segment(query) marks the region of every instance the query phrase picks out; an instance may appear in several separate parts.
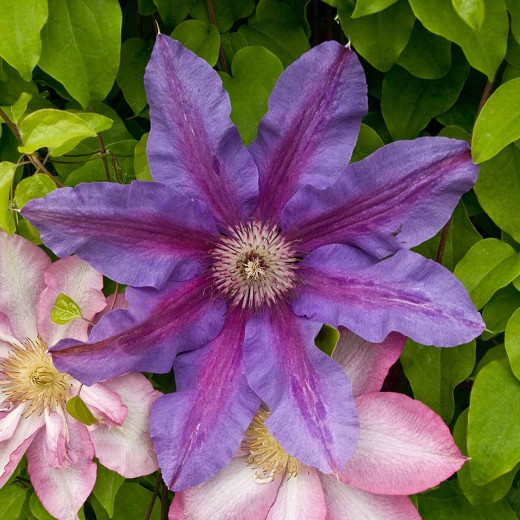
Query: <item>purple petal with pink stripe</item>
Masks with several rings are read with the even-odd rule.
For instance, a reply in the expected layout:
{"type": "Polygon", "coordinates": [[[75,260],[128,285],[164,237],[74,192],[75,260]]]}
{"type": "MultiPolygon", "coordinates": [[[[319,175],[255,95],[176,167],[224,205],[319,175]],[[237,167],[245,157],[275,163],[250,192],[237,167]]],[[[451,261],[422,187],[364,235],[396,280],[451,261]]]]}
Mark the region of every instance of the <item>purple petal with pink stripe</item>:
{"type": "Polygon", "coordinates": [[[160,288],[170,276],[177,280],[190,279],[207,266],[207,254],[212,245],[212,236],[218,233],[213,216],[202,203],[192,200],[170,188],[156,183],[135,181],[130,186],[111,183],[83,183],[74,188],[65,188],[53,191],[42,199],[33,199],[22,210],[23,216],[29,219],[40,231],[43,242],[59,256],[64,257],[74,253],[107,276],[118,282],[135,286],[151,286],[160,288]]]}
{"type": "Polygon", "coordinates": [[[438,137],[425,137],[411,141],[402,141],[388,144],[365,159],[348,167],[335,184],[324,190],[309,186],[302,189],[287,205],[282,215],[282,226],[289,240],[297,240],[302,250],[309,252],[321,246],[336,243],[344,243],[356,246],[380,258],[401,249],[408,249],[421,243],[434,235],[447,222],[462,194],[470,189],[477,179],[478,167],[473,164],[467,142],[438,137]]]}
{"type": "Polygon", "coordinates": [[[305,266],[299,270],[303,283],[293,303],[293,309],[298,315],[336,326],[343,325],[372,343],[382,342],[390,332],[397,331],[420,343],[441,346],[453,346],[466,343],[480,334],[485,326],[480,315],[475,309],[464,287],[450,272],[439,264],[410,251],[403,250],[380,262],[376,262],[367,255],[349,246],[338,244],[319,248],[305,258],[305,266]]]}
{"type": "Polygon", "coordinates": [[[147,150],[152,175],[155,180],[176,188],[186,195],[204,201],[212,210],[217,221],[230,225],[234,224],[238,217],[247,217],[257,194],[257,170],[253,160],[242,142],[237,129],[229,118],[231,108],[228,96],[217,73],[203,60],[187,49],[179,42],[159,33],[145,76],[145,85],[150,108],[151,128],[147,150]]]}
{"type": "Polygon", "coordinates": [[[94,328],[87,343],[83,343],[70,339],[62,340],[51,349],[54,364],[60,371],[69,373],[75,378],[87,385],[132,371],[145,371],[159,373],[169,372],[171,368],[177,352],[197,348],[211,341],[221,329],[224,317],[225,307],[217,305],[203,293],[207,283],[201,276],[190,281],[180,282],[170,282],[161,290],[149,288],[128,288],[126,294],[130,306],[128,310],[117,309],[104,316],[94,328]]]}
{"type": "Polygon", "coordinates": [[[288,306],[282,305],[260,317],[252,318],[247,325],[244,346],[244,357],[247,369],[247,378],[251,387],[270,409],[271,413],[265,424],[269,431],[286,451],[308,465],[329,473],[339,470],[353,453],[358,434],[358,422],[351,391],[351,384],[346,374],[339,365],[315,346],[314,339],[321,327],[320,323],[295,316],[288,306]]]}
{"type": "Polygon", "coordinates": [[[367,110],[365,77],[359,61],[351,49],[333,41],[329,41],[311,49],[282,73],[269,99],[269,111],[259,124],[258,135],[249,148],[259,169],[260,196],[256,214],[266,221],[276,222],[285,204],[303,185],[310,184],[320,189],[330,185],[348,163],[355,145],[361,121],[367,110]]]}
{"type": "Polygon", "coordinates": [[[171,490],[181,490],[206,481],[228,464],[241,442],[245,431],[260,405],[260,400],[247,384],[242,353],[242,345],[247,317],[238,308],[229,313],[220,334],[207,347],[178,356],[174,371],[181,377],[177,380],[178,392],[160,397],[153,405],[151,421],[151,433],[164,480],[171,490]]]}

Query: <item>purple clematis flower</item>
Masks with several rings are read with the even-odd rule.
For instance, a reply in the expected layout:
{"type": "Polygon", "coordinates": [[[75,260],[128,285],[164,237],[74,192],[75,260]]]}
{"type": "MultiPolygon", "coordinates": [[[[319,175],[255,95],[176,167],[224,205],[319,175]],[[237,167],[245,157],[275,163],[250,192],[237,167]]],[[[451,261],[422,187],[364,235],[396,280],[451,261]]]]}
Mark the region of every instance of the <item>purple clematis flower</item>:
{"type": "Polygon", "coordinates": [[[352,455],[360,432],[349,379],[338,364],[315,347],[314,338],[323,323],[345,326],[368,341],[380,342],[393,330],[422,343],[448,347],[472,340],[485,326],[461,284],[444,267],[407,250],[435,234],[448,219],[462,193],[470,189],[478,176],[466,143],[441,137],[389,144],[361,162],[347,166],[366,107],[366,80],[353,51],[333,41],[318,45],[290,66],[279,78],[255,141],[246,149],[229,118],[230,104],[216,71],[173,39],[159,34],[145,78],[152,124],[147,153],[155,182],[137,182],[124,186],[108,183],[94,183],[60,189],[27,204],[21,212],[40,230],[43,242],[61,257],[74,253],[117,282],[130,285],[126,293],[130,308],[111,312],[99,322],[86,343],[65,339],[52,350],[55,366],[87,384],[130,371],[168,372],[174,363],[178,392],[161,397],[153,406],[151,430],[164,480],[172,490],[183,489],[208,479],[228,463],[262,401],[272,411],[265,424],[287,452],[324,473],[338,472],[352,455]]]}

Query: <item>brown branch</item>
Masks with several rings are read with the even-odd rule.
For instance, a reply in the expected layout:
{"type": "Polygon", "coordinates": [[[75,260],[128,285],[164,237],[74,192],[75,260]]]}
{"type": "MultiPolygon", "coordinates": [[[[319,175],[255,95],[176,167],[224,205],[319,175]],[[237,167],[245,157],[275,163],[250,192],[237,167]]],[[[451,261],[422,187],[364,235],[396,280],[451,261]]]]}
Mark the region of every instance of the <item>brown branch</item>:
{"type": "MultiPolygon", "coordinates": [[[[219,56],[221,64],[222,69],[225,73],[229,74],[229,70],[222,45],[220,43],[219,50],[219,56]]],[[[211,22],[218,30],[216,18],[215,14],[212,0],[207,0],[207,6],[209,15],[211,22]]]]}
{"type": "Polygon", "coordinates": [[[161,514],[160,516],[161,520],[168,520],[168,489],[165,483],[163,481],[163,488],[161,496],[161,514]]]}
{"type": "Polygon", "coordinates": [[[159,492],[159,488],[161,483],[161,474],[162,473],[158,472],[150,504],[148,509],[144,520],[150,520],[154,505],[159,492]]]}
{"type": "Polygon", "coordinates": [[[21,137],[21,135],[17,126],[10,119],[4,111],[0,108],[0,117],[2,118],[9,128],[21,145],[23,145],[23,141],[21,137]]]}
{"type": "MultiPolygon", "coordinates": [[[[104,145],[103,139],[100,132],[98,132],[97,135],[100,151],[102,155],[102,159],[105,171],[106,179],[110,182],[111,180],[109,168],[108,163],[108,161],[106,157],[106,149],[104,145]]],[[[98,113],[94,105],[92,109],[94,113],[98,113]]]]}

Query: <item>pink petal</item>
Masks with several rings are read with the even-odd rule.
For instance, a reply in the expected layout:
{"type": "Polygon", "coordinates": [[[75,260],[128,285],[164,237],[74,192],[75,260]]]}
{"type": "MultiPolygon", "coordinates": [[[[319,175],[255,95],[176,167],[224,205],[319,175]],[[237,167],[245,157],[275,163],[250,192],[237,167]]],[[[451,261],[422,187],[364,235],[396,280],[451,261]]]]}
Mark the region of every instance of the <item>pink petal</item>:
{"type": "Polygon", "coordinates": [[[25,405],[18,405],[13,410],[6,412],[2,412],[2,415],[0,419],[0,442],[10,439],[13,435],[20,421],[20,419],[25,409],[25,405]]]}
{"type": "Polygon", "coordinates": [[[266,520],[296,519],[301,520],[325,520],[327,517],[327,510],[323,491],[318,472],[311,468],[302,467],[300,472],[296,477],[288,478],[284,476],[275,501],[270,510],[266,520]]]}
{"type": "Polygon", "coordinates": [[[80,319],[74,320],[64,325],[58,325],[52,322],[50,318],[52,309],[59,294],[63,293],[71,298],[79,305],[83,317],[89,320],[106,307],[106,300],[101,290],[103,286],[103,279],[101,274],[96,271],[85,262],[76,257],[67,257],[49,265],[44,274],[44,279],[47,286],[41,294],[37,307],[38,317],[38,332],[49,347],[66,337],[86,341],[88,337],[87,330],[89,326],[87,321],[80,319]]]}
{"type": "Polygon", "coordinates": [[[40,415],[33,414],[30,418],[22,418],[10,439],[4,441],[0,443],[0,487],[4,485],[10,477],[16,467],[39,430],[44,424],[44,418],[40,415]]]}
{"type": "Polygon", "coordinates": [[[0,322],[5,327],[8,319],[10,326],[10,330],[2,331],[13,336],[20,341],[30,338],[37,338],[37,322],[36,307],[41,292],[45,287],[43,277],[44,270],[51,264],[50,258],[39,248],[27,240],[17,235],[10,236],[0,231],[0,313],[3,317],[0,322]]]}
{"type": "Polygon", "coordinates": [[[88,406],[91,411],[97,419],[111,426],[120,426],[123,422],[127,414],[127,408],[118,393],[111,390],[107,387],[106,382],[90,386],[82,386],[80,394],[81,398],[88,406]]]}
{"type": "Polygon", "coordinates": [[[373,493],[399,495],[407,495],[423,491],[438,484],[448,478],[464,464],[465,459],[455,444],[448,428],[439,416],[425,405],[402,394],[384,392],[368,394],[355,398],[360,422],[360,436],[354,455],[340,472],[340,479],[344,482],[363,490],[373,493]]]}
{"type": "Polygon", "coordinates": [[[157,469],[158,465],[149,432],[149,422],[152,404],[162,394],[153,389],[152,385],[142,374],[131,373],[104,382],[101,384],[120,396],[128,411],[125,419],[121,426],[111,426],[99,425],[89,433],[95,449],[95,453],[101,463],[106,467],[119,473],[127,478],[133,478],[151,473],[157,469]]]}
{"type": "Polygon", "coordinates": [[[69,435],[68,426],[64,416],[56,412],[49,412],[45,409],[44,414],[46,428],[45,443],[47,458],[47,464],[54,468],[66,468],[77,462],[77,454],[68,448],[68,437],[69,435]]]}
{"type": "Polygon", "coordinates": [[[28,471],[36,493],[47,511],[59,520],[70,520],[75,519],[78,511],[92,491],[96,478],[96,465],[92,460],[94,452],[86,427],[75,420],[70,420],[67,425],[70,436],[68,446],[70,451],[75,453],[77,457],[75,464],[62,468],[52,468],[47,461],[45,430],[41,430],[27,451],[28,471]]]}
{"type": "Polygon", "coordinates": [[[394,496],[378,495],[365,492],[338,481],[333,477],[326,475],[320,475],[327,506],[327,520],[421,520],[420,515],[409,498],[405,496],[394,496]]]}
{"type": "Polygon", "coordinates": [[[214,477],[207,482],[180,492],[176,493],[169,511],[169,520],[265,520],[270,508],[276,499],[279,488],[282,481],[280,477],[271,482],[260,484],[254,480],[255,470],[246,464],[246,458],[233,458],[229,464],[214,477]]]}
{"type": "Polygon", "coordinates": [[[353,388],[353,395],[357,396],[362,394],[380,391],[389,369],[397,360],[401,354],[406,340],[405,336],[395,332],[390,333],[381,343],[373,343],[365,340],[351,331],[343,327],[339,327],[340,337],[332,358],[345,370],[351,381],[353,388]]]}

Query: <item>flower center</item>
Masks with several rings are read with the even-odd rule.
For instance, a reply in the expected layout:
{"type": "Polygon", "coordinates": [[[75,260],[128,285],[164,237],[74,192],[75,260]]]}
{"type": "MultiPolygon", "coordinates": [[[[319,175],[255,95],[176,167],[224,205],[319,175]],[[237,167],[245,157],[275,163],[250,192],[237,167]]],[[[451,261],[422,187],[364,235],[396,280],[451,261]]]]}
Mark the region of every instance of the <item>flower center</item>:
{"type": "Polygon", "coordinates": [[[288,473],[288,478],[297,476],[301,468],[300,461],[287,453],[269,432],[264,423],[270,413],[266,409],[260,408],[246,431],[244,439],[242,443],[242,449],[249,451],[248,464],[257,470],[255,474],[255,480],[261,483],[270,482],[276,478],[280,473],[288,473]]]}
{"type": "Polygon", "coordinates": [[[13,405],[25,403],[29,404],[24,413],[27,417],[36,411],[42,411],[47,407],[54,410],[65,405],[73,380],[71,376],[59,372],[54,366],[51,358],[47,351],[47,346],[39,336],[36,341],[28,340],[23,344],[13,344],[8,357],[0,360],[0,389],[5,395],[5,401],[13,405]]]}
{"type": "Polygon", "coordinates": [[[296,270],[299,259],[293,246],[285,241],[277,227],[264,226],[255,220],[231,230],[228,236],[222,237],[217,246],[211,253],[212,261],[212,275],[213,287],[227,298],[231,299],[234,305],[240,305],[244,308],[258,308],[265,303],[269,305],[286,296],[293,288],[297,282],[296,270]]]}

